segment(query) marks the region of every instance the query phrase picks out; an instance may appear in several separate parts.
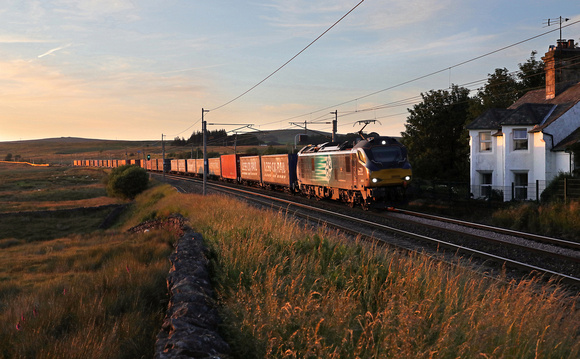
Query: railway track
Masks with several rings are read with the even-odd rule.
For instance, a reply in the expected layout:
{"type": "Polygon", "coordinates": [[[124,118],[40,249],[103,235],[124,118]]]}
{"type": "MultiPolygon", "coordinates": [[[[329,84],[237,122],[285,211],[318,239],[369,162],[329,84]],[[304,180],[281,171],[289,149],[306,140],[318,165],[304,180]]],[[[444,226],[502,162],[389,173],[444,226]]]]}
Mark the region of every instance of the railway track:
{"type": "MultiPolygon", "coordinates": [[[[398,209],[392,209],[386,213],[371,213],[360,211],[349,212],[337,211],[332,203],[328,209],[306,203],[270,192],[266,193],[257,189],[241,187],[212,182],[207,185],[211,190],[234,195],[262,206],[288,211],[299,217],[357,236],[365,237],[388,245],[407,250],[424,251],[426,246],[434,252],[440,252],[444,249],[448,253],[456,253],[494,263],[500,267],[514,268],[524,275],[531,273],[540,273],[546,277],[570,284],[576,287],[580,286],[580,247],[577,243],[461,221],[398,209]]],[[[199,191],[200,180],[189,177],[166,175],[166,180],[184,192],[199,191]]]]}
{"type": "Polygon", "coordinates": [[[580,242],[575,242],[524,232],[518,231],[497,227],[476,223],[438,216],[401,209],[393,208],[389,208],[388,211],[390,212],[413,217],[445,223],[448,223],[489,232],[521,238],[533,241],[539,243],[549,244],[564,248],[567,248],[580,251],[580,242]]]}

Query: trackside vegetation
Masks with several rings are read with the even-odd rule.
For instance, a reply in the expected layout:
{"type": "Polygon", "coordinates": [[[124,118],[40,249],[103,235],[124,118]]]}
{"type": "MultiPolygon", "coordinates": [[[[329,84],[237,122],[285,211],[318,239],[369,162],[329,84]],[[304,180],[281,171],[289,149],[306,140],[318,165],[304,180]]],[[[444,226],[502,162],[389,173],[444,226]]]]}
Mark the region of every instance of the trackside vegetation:
{"type": "Polygon", "coordinates": [[[566,203],[558,201],[540,204],[529,202],[519,204],[494,212],[492,216],[492,223],[503,227],[567,239],[571,241],[580,242],[580,201],[574,200],[566,203]]]}
{"type": "Polygon", "coordinates": [[[135,218],[150,218],[178,211],[190,219],[191,226],[202,233],[212,254],[214,281],[224,321],[222,331],[236,358],[444,358],[501,357],[574,358],[580,355],[580,319],[574,302],[579,298],[571,298],[553,283],[547,284],[533,278],[519,282],[510,281],[505,277],[494,279],[487,278],[460,265],[448,264],[421,254],[410,255],[348,239],[323,229],[310,230],[285,213],[265,212],[227,198],[170,193],[153,204],[154,193],[142,198],[141,211],[135,218]]]}
{"type": "Polygon", "coordinates": [[[580,357],[580,316],[575,304],[578,300],[553,283],[545,283],[533,277],[516,283],[505,276],[498,279],[488,278],[457,263],[449,264],[421,254],[410,255],[346,238],[325,229],[309,229],[290,214],[260,210],[226,197],[181,194],[168,186],[162,185],[151,188],[136,196],[134,204],[115,228],[43,241],[0,239],[12,243],[0,250],[0,358],[152,358],[154,339],[159,330],[167,301],[166,278],[169,268],[168,258],[177,235],[164,231],[130,234],[125,231],[145,220],[162,218],[177,212],[189,219],[189,225],[203,236],[210,253],[213,281],[223,321],[220,331],[230,345],[235,358],[573,358],[580,357]]]}

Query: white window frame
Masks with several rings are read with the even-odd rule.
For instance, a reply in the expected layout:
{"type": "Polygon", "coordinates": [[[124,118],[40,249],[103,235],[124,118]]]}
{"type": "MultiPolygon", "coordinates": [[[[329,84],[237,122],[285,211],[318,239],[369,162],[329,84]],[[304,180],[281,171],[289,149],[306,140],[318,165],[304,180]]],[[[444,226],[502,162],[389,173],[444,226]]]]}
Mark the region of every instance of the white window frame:
{"type": "Polygon", "coordinates": [[[481,171],[483,172],[479,172],[480,176],[480,193],[481,197],[485,197],[487,198],[491,197],[492,192],[493,180],[493,172],[485,172],[481,171]],[[489,180],[489,184],[485,182],[486,176],[489,180]]]}
{"type": "Polygon", "coordinates": [[[513,150],[516,151],[524,151],[528,150],[529,146],[529,141],[528,130],[524,128],[516,128],[518,129],[513,129],[513,150]],[[526,135],[523,137],[515,137],[520,134],[522,133],[526,135]],[[525,147],[524,149],[524,145],[525,143],[525,147]]]}
{"type": "Polygon", "coordinates": [[[492,150],[492,138],[491,131],[486,131],[484,132],[479,132],[479,152],[491,152],[492,150]]]}

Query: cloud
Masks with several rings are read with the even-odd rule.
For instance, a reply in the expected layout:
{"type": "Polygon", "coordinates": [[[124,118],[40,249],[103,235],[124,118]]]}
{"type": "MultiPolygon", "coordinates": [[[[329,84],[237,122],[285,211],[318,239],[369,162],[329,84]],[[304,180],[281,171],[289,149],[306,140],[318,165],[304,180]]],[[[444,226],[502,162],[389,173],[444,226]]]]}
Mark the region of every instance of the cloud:
{"type": "Polygon", "coordinates": [[[187,72],[192,71],[196,71],[213,68],[225,66],[228,64],[213,64],[215,65],[210,65],[204,66],[194,67],[183,69],[167,71],[158,74],[162,75],[187,72]]]}
{"type": "MultiPolygon", "coordinates": [[[[373,30],[391,28],[397,28],[417,23],[429,22],[441,12],[453,8],[453,3],[457,0],[442,0],[435,2],[431,0],[390,0],[383,2],[363,2],[348,18],[350,25],[373,30]]],[[[274,10],[275,14],[268,19],[273,26],[286,27],[321,27],[321,17],[330,24],[353,8],[356,3],[349,1],[335,1],[329,0],[312,2],[308,0],[277,0],[265,6],[274,10]]],[[[343,24],[342,28],[349,26],[343,24]]]]}
{"type": "Polygon", "coordinates": [[[56,48],[54,48],[36,57],[41,58],[56,52],[67,48],[73,45],[70,43],[56,48]]]}
{"type": "Polygon", "coordinates": [[[44,40],[29,37],[22,35],[0,34],[0,43],[10,44],[11,43],[44,43],[48,41],[44,40]]]}
{"type": "Polygon", "coordinates": [[[129,21],[135,21],[140,19],[136,7],[132,0],[62,0],[57,1],[58,7],[57,11],[66,14],[68,18],[86,19],[93,20],[111,16],[118,20],[129,21]]]}

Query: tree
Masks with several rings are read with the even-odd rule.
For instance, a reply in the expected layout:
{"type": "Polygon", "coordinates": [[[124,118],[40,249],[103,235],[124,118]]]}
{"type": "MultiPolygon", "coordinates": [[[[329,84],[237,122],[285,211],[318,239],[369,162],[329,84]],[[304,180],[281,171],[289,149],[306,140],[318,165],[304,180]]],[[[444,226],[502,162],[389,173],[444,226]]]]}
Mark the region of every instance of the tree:
{"type": "Polygon", "coordinates": [[[532,51],[529,59],[524,63],[518,64],[519,70],[516,74],[512,74],[505,68],[501,69],[497,68],[493,74],[488,74],[488,78],[484,87],[478,89],[470,108],[471,117],[474,119],[489,109],[494,108],[504,109],[509,107],[528,91],[544,87],[545,85],[545,76],[544,63],[535,59],[536,51],[532,51]]]}
{"type": "Polygon", "coordinates": [[[505,68],[501,69],[497,68],[493,74],[488,74],[488,79],[486,84],[481,88],[479,88],[469,110],[472,118],[476,118],[487,110],[493,108],[498,108],[505,109],[515,102],[521,95],[521,86],[518,82],[516,77],[505,68]]]}
{"type": "Polygon", "coordinates": [[[409,110],[410,114],[405,125],[406,131],[401,133],[404,143],[408,149],[410,162],[412,163],[415,176],[425,179],[460,181],[467,181],[469,177],[469,140],[467,132],[464,127],[469,117],[469,105],[471,101],[468,89],[454,85],[450,90],[432,90],[425,94],[421,94],[423,102],[415,105],[409,110]]]}
{"type": "Polygon", "coordinates": [[[530,90],[541,88],[545,86],[545,72],[544,65],[543,61],[539,61],[534,58],[538,51],[532,51],[529,59],[523,64],[518,64],[520,71],[517,76],[520,81],[521,94],[522,94],[530,90]]]}
{"type": "Polygon", "coordinates": [[[175,147],[180,146],[184,146],[188,143],[187,142],[183,137],[181,138],[178,136],[176,136],[173,141],[172,141],[170,145],[175,147]]]}
{"type": "Polygon", "coordinates": [[[12,153],[8,153],[5,157],[6,158],[3,160],[7,161],[11,161],[12,159],[12,155],[13,157],[12,153]]]}
{"type": "Polygon", "coordinates": [[[109,196],[127,199],[133,199],[138,194],[147,189],[149,179],[146,170],[136,165],[126,165],[114,168],[108,177],[106,189],[109,196]]]}

